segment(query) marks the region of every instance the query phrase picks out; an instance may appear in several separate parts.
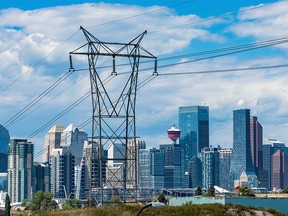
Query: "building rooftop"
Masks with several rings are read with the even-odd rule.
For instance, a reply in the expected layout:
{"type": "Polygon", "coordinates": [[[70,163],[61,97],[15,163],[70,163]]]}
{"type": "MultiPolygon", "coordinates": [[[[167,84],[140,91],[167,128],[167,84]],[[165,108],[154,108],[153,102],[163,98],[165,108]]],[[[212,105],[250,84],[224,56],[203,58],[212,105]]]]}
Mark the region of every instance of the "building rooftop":
{"type": "Polygon", "coordinates": [[[60,133],[64,131],[64,127],[59,125],[54,125],[49,131],[48,133],[58,133],[56,132],[60,133]]]}

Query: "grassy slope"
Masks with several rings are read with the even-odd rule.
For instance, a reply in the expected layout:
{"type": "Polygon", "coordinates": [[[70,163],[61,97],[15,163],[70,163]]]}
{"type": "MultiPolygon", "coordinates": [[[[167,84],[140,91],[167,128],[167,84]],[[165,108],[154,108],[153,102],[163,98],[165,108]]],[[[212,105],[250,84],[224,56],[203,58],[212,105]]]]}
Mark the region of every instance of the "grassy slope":
{"type": "MultiPolygon", "coordinates": [[[[248,216],[257,215],[254,210],[254,209],[246,207],[235,205],[227,205],[213,204],[193,205],[188,205],[175,207],[169,206],[154,208],[151,207],[144,210],[141,214],[141,216],[157,216],[161,215],[166,216],[180,216],[195,215],[199,216],[203,215],[216,216],[228,216],[235,215],[239,216],[244,215],[248,216]]],[[[59,210],[54,212],[33,214],[33,215],[44,216],[106,216],[134,216],[141,206],[124,206],[122,207],[109,207],[93,209],[81,209],[66,211],[59,210]]],[[[273,213],[272,215],[276,215],[280,216],[285,215],[273,210],[261,210],[257,212],[261,212],[259,213],[266,212],[260,215],[271,215],[269,212],[273,213]]]]}

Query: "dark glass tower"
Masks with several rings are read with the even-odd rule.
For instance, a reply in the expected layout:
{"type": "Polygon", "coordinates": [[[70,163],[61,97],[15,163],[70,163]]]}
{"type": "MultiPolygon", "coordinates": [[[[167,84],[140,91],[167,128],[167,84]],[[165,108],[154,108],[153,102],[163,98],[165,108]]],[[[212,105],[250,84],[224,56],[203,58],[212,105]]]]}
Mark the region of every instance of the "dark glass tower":
{"type": "Polygon", "coordinates": [[[189,160],[193,158],[193,156],[198,156],[198,153],[200,153],[202,148],[209,147],[209,107],[205,106],[187,106],[185,107],[179,107],[179,128],[181,131],[180,140],[180,144],[181,148],[184,152],[184,172],[188,172],[188,164],[189,160]]]}
{"type": "Polygon", "coordinates": [[[250,133],[251,141],[250,139],[251,145],[251,150],[252,160],[254,167],[255,171],[262,170],[263,166],[263,129],[257,118],[258,117],[252,116],[250,119],[250,133]]]}
{"type": "Polygon", "coordinates": [[[243,171],[248,172],[254,172],[251,153],[250,140],[250,110],[248,109],[241,109],[239,110],[234,110],[233,113],[233,151],[231,165],[230,174],[231,186],[233,186],[233,181],[240,178],[240,176],[243,171]]]}

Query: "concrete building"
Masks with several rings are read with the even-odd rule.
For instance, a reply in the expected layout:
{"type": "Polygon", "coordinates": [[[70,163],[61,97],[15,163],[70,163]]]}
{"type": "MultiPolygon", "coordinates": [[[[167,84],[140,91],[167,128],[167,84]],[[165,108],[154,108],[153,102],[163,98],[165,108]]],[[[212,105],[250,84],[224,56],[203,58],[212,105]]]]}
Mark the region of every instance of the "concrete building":
{"type": "Polygon", "coordinates": [[[146,145],[145,141],[141,140],[136,140],[136,145],[134,141],[135,140],[128,140],[127,149],[127,183],[129,188],[136,188],[136,185],[139,180],[139,177],[136,178],[137,172],[138,174],[139,164],[139,151],[142,149],[146,149],[146,145]]]}
{"type": "Polygon", "coordinates": [[[11,139],[8,150],[8,194],[12,203],[20,202],[24,199],[32,199],[32,192],[33,178],[32,174],[33,170],[33,162],[34,144],[33,144],[25,139],[11,139]]]}
{"type": "Polygon", "coordinates": [[[56,149],[60,148],[61,138],[61,134],[64,130],[64,127],[59,125],[54,125],[48,132],[45,136],[43,154],[43,158],[42,160],[45,164],[45,162],[49,162],[50,155],[53,150],[56,149]]]}

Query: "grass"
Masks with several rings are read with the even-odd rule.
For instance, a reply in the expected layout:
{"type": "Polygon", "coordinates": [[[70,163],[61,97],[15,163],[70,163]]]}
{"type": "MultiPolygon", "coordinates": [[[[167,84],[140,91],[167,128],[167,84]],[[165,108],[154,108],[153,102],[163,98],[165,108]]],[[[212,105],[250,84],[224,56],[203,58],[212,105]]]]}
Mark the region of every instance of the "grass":
{"type": "MultiPolygon", "coordinates": [[[[169,206],[154,208],[151,207],[144,210],[141,214],[141,216],[181,216],[185,215],[210,216],[242,216],[240,215],[250,216],[255,215],[255,211],[258,208],[251,208],[238,205],[234,205],[228,204],[229,205],[213,204],[207,204],[199,205],[188,204],[181,206],[169,206]]],[[[119,206],[99,208],[80,209],[70,210],[69,211],[59,210],[52,212],[35,213],[31,215],[40,216],[135,216],[137,212],[142,206],[128,206],[119,206]]],[[[267,210],[263,209],[259,210],[265,214],[267,212],[273,213],[273,215],[281,216],[284,215],[277,211],[271,209],[267,210]]],[[[23,214],[18,214],[23,216],[29,215],[29,213],[25,213],[23,214]]]]}

